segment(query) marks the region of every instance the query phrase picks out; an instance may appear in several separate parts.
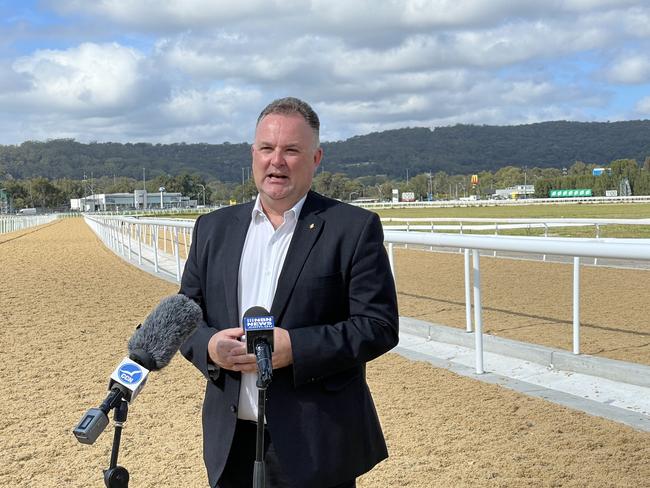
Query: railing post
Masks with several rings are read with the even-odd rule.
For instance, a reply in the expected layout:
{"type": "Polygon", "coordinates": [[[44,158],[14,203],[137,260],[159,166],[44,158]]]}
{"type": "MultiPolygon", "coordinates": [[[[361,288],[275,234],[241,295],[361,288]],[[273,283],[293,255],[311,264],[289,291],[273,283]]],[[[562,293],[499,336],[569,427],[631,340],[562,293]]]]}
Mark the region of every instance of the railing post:
{"type": "Polygon", "coordinates": [[[138,264],[142,266],[142,224],[138,224],[137,226],[138,238],[138,264]]]}
{"type": "MultiPolygon", "coordinates": [[[[598,222],[595,226],[595,238],[599,238],[600,236],[600,228],[598,222]]],[[[597,265],[598,263],[598,257],[594,258],[594,265],[597,265]]]]}
{"type": "Polygon", "coordinates": [[[187,229],[186,228],[182,228],[183,239],[184,243],[185,259],[187,259],[189,254],[188,249],[187,229]]]}
{"type": "Polygon", "coordinates": [[[131,223],[127,223],[128,229],[128,258],[129,262],[131,260],[132,252],[132,225],[131,223]]]}
{"type": "Polygon", "coordinates": [[[471,295],[470,260],[470,251],[467,247],[464,252],[464,267],[465,289],[466,313],[466,332],[472,332],[471,305],[471,295]]]}
{"type": "Polygon", "coordinates": [[[473,256],[474,288],[474,307],[475,339],[476,374],[484,374],[483,359],[482,323],[481,291],[480,288],[480,265],[479,260],[480,258],[478,249],[473,249],[472,252],[473,256]]]}
{"type": "MultiPolygon", "coordinates": [[[[495,231],[494,235],[497,236],[498,236],[498,222],[495,222],[495,231]]],[[[497,256],[497,252],[495,249],[493,252],[493,257],[495,257],[497,256]]]]}
{"type": "Polygon", "coordinates": [[[389,242],[388,245],[388,254],[389,262],[394,281],[396,282],[395,268],[394,261],[394,246],[393,242],[389,242]]]}
{"type": "Polygon", "coordinates": [[[179,244],[178,227],[173,227],[173,240],[174,238],[173,247],[173,251],[175,255],[176,259],[176,277],[178,282],[182,281],[181,280],[181,273],[182,275],[181,266],[179,248],[179,244]]]}
{"type": "Polygon", "coordinates": [[[573,282],[573,354],[580,354],[580,257],[574,257],[573,282]]]}
{"type": "Polygon", "coordinates": [[[124,230],[124,226],[123,222],[118,222],[119,237],[120,243],[120,251],[123,256],[125,255],[125,241],[124,230]]]}
{"type": "Polygon", "coordinates": [[[111,221],[111,246],[117,253],[119,250],[117,234],[116,223],[113,221],[111,221]]]}
{"type": "MultiPolygon", "coordinates": [[[[410,222],[407,221],[407,227],[406,232],[410,232],[410,222]]],[[[406,249],[408,249],[408,244],[405,244],[404,247],[406,249]]]]}
{"type": "Polygon", "coordinates": [[[158,229],[158,225],[153,225],[152,228],[152,238],[155,242],[152,248],[153,249],[154,257],[154,269],[157,274],[159,271],[158,248],[158,235],[159,231],[158,229]]]}

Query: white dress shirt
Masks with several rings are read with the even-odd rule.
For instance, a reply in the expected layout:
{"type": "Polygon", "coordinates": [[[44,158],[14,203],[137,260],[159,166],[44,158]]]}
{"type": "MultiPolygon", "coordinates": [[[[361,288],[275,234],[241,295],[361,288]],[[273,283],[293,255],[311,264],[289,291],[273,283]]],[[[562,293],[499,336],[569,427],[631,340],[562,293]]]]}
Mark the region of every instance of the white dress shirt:
{"type": "MultiPolygon", "coordinates": [[[[249,226],[240,261],[238,286],[239,318],[241,324],[245,311],[254,306],[261,306],[267,310],[271,308],[278,281],[301,209],[306,199],[306,195],[298,201],[294,207],[284,213],[283,223],[275,230],[264,212],[258,195],[252,214],[251,222],[249,226]]],[[[242,373],[239,398],[238,419],[257,421],[258,410],[257,406],[258,392],[256,384],[257,373],[242,373]]]]}

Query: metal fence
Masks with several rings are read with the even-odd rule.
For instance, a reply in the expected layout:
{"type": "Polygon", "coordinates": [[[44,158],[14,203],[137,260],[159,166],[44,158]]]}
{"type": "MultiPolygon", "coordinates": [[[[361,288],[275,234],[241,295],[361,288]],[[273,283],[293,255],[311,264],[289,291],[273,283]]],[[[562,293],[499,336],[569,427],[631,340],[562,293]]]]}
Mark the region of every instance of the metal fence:
{"type": "Polygon", "coordinates": [[[350,202],[350,203],[370,209],[409,208],[464,207],[499,206],[515,206],[545,204],[557,205],[576,204],[600,204],[623,203],[645,203],[650,202],[650,195],[642,195],[638,196],[602,197],[581,197],[559,198],[527,198],[503,200],[493,199],[472,200],[468,199],[444,200],[405,202],[350,202]]]}
{"type": "MultiPolygon", "coordinates": [[[[580,354],[580,276],[581,258],[601,258],[635,260],[650,262],[650,239],[615,239],[536,237],[490,235],[450,234],[431,232],[411,232],[386,230],[384,237],[394,275],[394,245],[418,245],[433,248],[455,248],[463,250],[466,311],[466,331],[475,333],[476,373],[483,374],[483,344],[480,270],[480,251],[507,252],[564,256],[570,256],[573,261],[573,354],[580,354]]],[[[191,244],[191,232],[195,221],[167,219],[143,219],[131,217],[107,216],[86,216],[86,221],[107,246],[128,260],[141,265],[146,261],[153,265],[155,272],[173,276],[176,281],[180,281],[184,262],[191,244]],[[170,266],[166,269],[160,264],[163,260],[170,266]]]]}
{"type": "Polygon", "coordinates": [[[57,214],[49,214],[45,215],[19,216],[0,216],[0,234],[13,232],[32,227],[45,224],[51,222],[60,216],[57,214]]]}
{"type": "Polygon", "coordinates": [[[155,273],[174,277],[176,281],[180,282],[183,266],[189,250],[194,220],[143,218],[102,215],[85,215],[85,221],[108,247],[129,261],[136,262],[141,266],[151,265],[155,273]]]}
{"type": "Polygon", "coordinates": [[[576,227],[593,227],[593,236],[599,239],[602,228],[613,225],[622,226],[650,226],[650,219],[576,218],[452,218],[445,217],[429,218],[403,218],[387,217],[381,219],[385,230],[424,231],[434,232],[449,231],[462,233],[467,232],[492,232],[496,235],[503,231],[542,229],[545,237],[549,237],[549,230],[576,227]]]}

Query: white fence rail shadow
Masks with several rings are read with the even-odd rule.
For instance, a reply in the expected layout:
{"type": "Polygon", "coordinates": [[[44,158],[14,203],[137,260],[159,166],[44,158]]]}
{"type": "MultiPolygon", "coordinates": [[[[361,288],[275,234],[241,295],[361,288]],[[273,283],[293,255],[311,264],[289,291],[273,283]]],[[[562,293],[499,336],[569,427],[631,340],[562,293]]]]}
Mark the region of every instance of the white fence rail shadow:
{"type": "MultiPolygon", "coordinates": [[[[475,359],[476,373],[483,374],[483,342],[479,251],[483,250],[546,255],[568,256],[573,258],[573,354],[580,354],[580,274],[581,258],[601,258],[650,261],[650,239],[615,239],[534,237],[487,235],[450,234],[431,232],[410,232],[386,230],[384,241],[387,245],[390,263],[394,274],[394,245],[418,245],[433,248],[458,248],[464,251],[464,272],[466,307],[466,330],[475,334],[475,359]]],[[[109,248],[129,261],[143,265],[146,260],[152,266],[154,271],[180,282],[185,259],[189,250],[194,221],[167,219],[145,219],[130,217],[86,215],[86,222],[109,248]]]]}

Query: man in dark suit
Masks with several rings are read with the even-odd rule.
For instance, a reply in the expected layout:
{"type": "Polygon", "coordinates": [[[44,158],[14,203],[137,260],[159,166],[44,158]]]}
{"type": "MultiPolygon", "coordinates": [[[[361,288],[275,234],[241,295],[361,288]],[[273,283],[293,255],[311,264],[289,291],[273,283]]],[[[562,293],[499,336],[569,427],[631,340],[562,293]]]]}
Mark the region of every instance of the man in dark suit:
{"type": "Polygon", "coordinates": [[[365,364],[395,346],[398,340],[398,317],[395,287],[384,246],[381,224],[377,214],[324,197],[310,190],[313,176],[322,158],[317,114],[304,102],[291,97],[274,101],[259,116],[252,151],[253,175],[259,194],[255,202],[220,209],[197,219],[180,292],[200,302],[206,321],[183,346],[180,352],[198,368],[207,379],[203,409],[204,458],[211,487],[251,487],[257,413],[256,364],[254,355],[246,353],[240,319],[248,308],[255,305],[269,308],[277,323],[274,331],[273,380],[267,391],[265,449],[268,486],[310,488],[355,487],[355,479],[389,455],[365,377],[365,364]]]}

